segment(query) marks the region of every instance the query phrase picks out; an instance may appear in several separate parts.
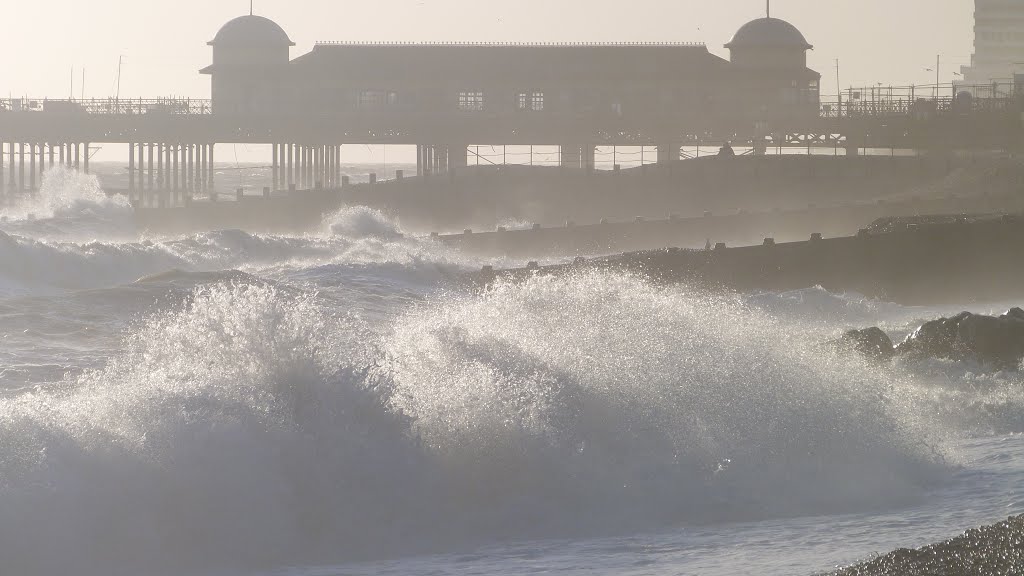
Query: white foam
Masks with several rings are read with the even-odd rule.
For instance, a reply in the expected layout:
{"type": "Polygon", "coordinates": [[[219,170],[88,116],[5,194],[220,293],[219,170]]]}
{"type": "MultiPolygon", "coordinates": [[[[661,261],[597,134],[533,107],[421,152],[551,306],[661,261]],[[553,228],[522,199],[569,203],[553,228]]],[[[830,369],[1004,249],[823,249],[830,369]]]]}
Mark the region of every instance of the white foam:
{"type": "Polygon", "coordinates": [[[38,192],[14,197],[12,203],[0,209],[0,216],[6,218],[4,229],[23,235],[39,238],[124,238],[134,234],[132,210],[126,198],[119,196],[109,196],[103,191],[97,178],[63,166],[57,166],[45,172],[38,192]]]}
{"type": "Polygon", "coordinates": [[[13,574],[126,574],[356,559],[454,548],[493,539],[651,530],[666,523],[711,522],[899,506],[915,500],[926,486],[943,477],[931,435],[891,387],[899,383],[864,363],[826,355],[787,331],[787,325],[731,299],[700,298],[615,274],[589,274],[570,278],[536,278],[520,285],[500,284],[484,295],[439,295],[399,318],[390,332],[378,338],[347,315],[326,309],[313,297],[285,293],[265,284],[226,284],[200,289],[187,301],[140,324],[105,368],[68,382],[63,387],[0,397],[0,556],[13,574]]]}

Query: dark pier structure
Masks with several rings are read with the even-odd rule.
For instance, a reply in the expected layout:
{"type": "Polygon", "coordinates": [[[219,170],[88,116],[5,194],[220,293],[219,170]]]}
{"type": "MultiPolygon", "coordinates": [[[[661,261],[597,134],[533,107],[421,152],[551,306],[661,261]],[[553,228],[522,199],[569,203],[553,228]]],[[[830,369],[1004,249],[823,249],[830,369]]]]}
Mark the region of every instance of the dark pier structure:
{"type": "Polygon", "coordinates": [[[60,162],[88,172],[91,144],[127,143],[128,195],[139,211],[191,206],[193,199],[218,200],[213,167],[217,143],[269,144],[272,184],[263,197],[290,190],[335,190],[344,186],[340,154],[344,145],[391,144],[416,145],[418,177],[444,174],[453,177],[466,166],[472,145],[558,145],[560,165],[567,170],[593,172],[597,146],[654,146],[657,164],[677,163],[685,146],[716,148],[726,142],[750,147],[756,154],[770,148],[832,148],[853,156],[866,147],[922,149],[984,148],[1005,150],[1020,145],[1021,100],[995,87],[970,91],[952,87],[851,90],[826,103],[821,97],[821,75],[807,67],[807,51],[813,48],[800,31],[783,20],[766,16],[743,25],[728,44],[729,60],[714,55],[704,45],[679,43],[563,44],[475,44],[319,43],[308,53],[292,59],[293,42],[282,28],[266,18],[249,14],[226,23],[211,42],[213,63],[201,71],[212,78],[211,100],[0,100],[0,192],[15,194],[34,190],[44,169],[60,162]]]}

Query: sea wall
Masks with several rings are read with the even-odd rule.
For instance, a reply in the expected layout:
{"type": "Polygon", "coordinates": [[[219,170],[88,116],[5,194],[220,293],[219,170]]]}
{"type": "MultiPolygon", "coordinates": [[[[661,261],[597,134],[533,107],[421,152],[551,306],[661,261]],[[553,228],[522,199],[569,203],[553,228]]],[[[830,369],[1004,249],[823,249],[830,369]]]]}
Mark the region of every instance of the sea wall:
{"type": "Polygon", "coordinates": [[[485,285],[499,278],[515,280],[531,274],[568,273],[582,269],[604,269],[638,273],[660,282],[684,282],[703,289],[730,289],[746,291],[783,291],[819,285],[831,291],[854,291],[871,297],[907,304],[990,301],[1024,296],[1024,267],[1020,262],[1020,248],[1024,243],[1024,221],[1019,215],[992,218],[959,219],[952,222],[883,222],[876,230],[866,229],[854,236],[834,238],[812,238],[801,242],[779,243],[767,238],[761,245],[731,248],[719,245],[713,250],[668,249],[638,252],[560,265],[542,267],[533,265],[521,269],[501,271],[485,270],[472,278],[485,285]]]}
{"type": "MultiPolygon", "coordinates": [[[[449,174],[353,185],[331,190],[274,191],[269,197],[248,195],[236,202],[233,195],[218,202],[198,200],[177,208],[137,208],[138,222],[141,229],[171,232],[232,228],[256,232],[275,231],[303,232],[321,228],[324,216],[344,205],[363,205],[377,208],[397,218],[406,232],[425,235],[431,232],[461,232],[467,228],[482,230],[538,224],[545,228],[564,226],[566,222],[593,223],[603,220],[663,219],[674,213],[682,218],[697,217],[709,212],[714,215],[812,212],[814,218],[843,221],[833,232],[849,231],[849,221],[881,216],[938,211],[1015,211],[1024,197],[1024,164],[1006,158],[787,156],[721,158],[711,157],[625,170],[588,172],[554,167],[507,166],[466,168],[449,174]],[[913,208],[914,203],[937,200],[948,201],[931,207],[913,208]],[[874,205],[870,210],[850,209],[854,206],[874,205]]],[[[790,232],[787,222],[768,221],[750,233],[783,235],[790,232]]],[[[660,243],[689,245],[690,240],[660,243]]],[[[807,232],[798,226],[792,233],[807,232]]]]}
{"type": "Polygon", "coordinates": [[[997,210],[1024,211],[1024,195],[1004,194],[1000,196],[919,198],[828,206],[809,205],[801,209],[717,214],[710,212],[694,217],[671,216],[652,220],[607,221],[584,225],[569,222],[557,227],[546,228],[538,225],[528,228],[479,233],[467,230],[460,234],[436,235],[436,240],[475,254],[524,258],[594,255],[668,247],[701,248],[708,242],[735,245],[758,243],[769,236],[779,242],[790,242],[808,238],[814,233],[830,236],[852,235],[868,223],[880,218],[950,214],[997,210]]]}
{"type": "Polygon", "coordinates": [[[699,216],[708,211],[717,214],[800,210],[812,205],[824,206],[943,197],[953,195],[1020,195],[1024,184],[1024,164],[1005,158],[907,157],[869,156],[849,157],[784,155],[780,156],[710,157],[618,171],[585,172],[554,167],[507,166],[466,168],[455,174],[390,181],[349,187],[342,192],[345,202],[379,207],[398,217],[406,229],[415,232],[460,232],[467,227],[482,232],[513,222],[538,223],[545,227],[563,226],[566,221],[591,224],[603,219],[664,218],[671,214],[699,216]]]}

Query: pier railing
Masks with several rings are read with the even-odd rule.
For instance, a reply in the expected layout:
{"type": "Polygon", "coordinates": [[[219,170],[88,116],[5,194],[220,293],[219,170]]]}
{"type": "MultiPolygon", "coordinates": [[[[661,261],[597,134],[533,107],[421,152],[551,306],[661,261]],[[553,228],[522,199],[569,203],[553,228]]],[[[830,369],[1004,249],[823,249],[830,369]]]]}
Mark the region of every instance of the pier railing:
{"type": "Polygon", "coordinates": [[[212,113],[211,99],[199,99],[162,98],[152,99],[121,99],[117,98],[95,99],[55,99],[9,98],[0,100],[0,112],[41,112],[67,114],[120,115],[141,115],[152,114],[175,115],[208,115],[212,113]]]}
{"type": "Polygon", "coordinates": [[[878,85],[860,88],[848,88],[837,96],[822,97],[819,114],[822,118],[907,117],[918,117],[924,119],[937,115],[968,114],[1019,109],[1024,110],[1024,85],[1013,82],[995,82],[981,85],[955,84],[894,87],[878,85]]]}

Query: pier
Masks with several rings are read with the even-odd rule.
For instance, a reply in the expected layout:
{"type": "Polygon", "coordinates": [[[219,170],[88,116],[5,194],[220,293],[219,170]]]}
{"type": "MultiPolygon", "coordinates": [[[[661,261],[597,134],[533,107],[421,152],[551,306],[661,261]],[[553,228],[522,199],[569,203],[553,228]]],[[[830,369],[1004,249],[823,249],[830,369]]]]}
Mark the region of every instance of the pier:
{"type": "Polygon", "coordinates": [[[88,173],[92,147],[105,144],[127,145],[128,197],[138,209],[188,207],[195,198],[219,199],[213,168],[218,144],[263,144],[270,149],[267,165],[272,169],[271,193],[343,188],[341,168],[343,146],[380,144],[415,146],[418,178],[441,174],[454,178],[470,164],[476,145],[557,146],[560,167],[586,173],[596,170],[597,147],[645,146],[653,163],[670,165],[687,158],[715,152],[727,141],[747,155],[786,150],[852,156],[880,148],[947,153],[957,149],[1016,150],[1022,145],[1021,115],[1024,105],[1019,86],[1009,84],[850,88],[832,97],[821,96],[821,75],[806,67],[806,52],[812,47],[797,28],[778,18],[759,18],[743,26],[728,44],[730,59],[719,58],[700,43],[525,43],[483,44],[317,43],[311,52],[293,59],[289,51],[294,44],[277,23],[252,14],[227,22],[212,41],[213,63],[200,71],[211,77],[211,99],[0,99],[0,194],[22,194],[38,189],[43,171],[60,163],[88,173]]]}

